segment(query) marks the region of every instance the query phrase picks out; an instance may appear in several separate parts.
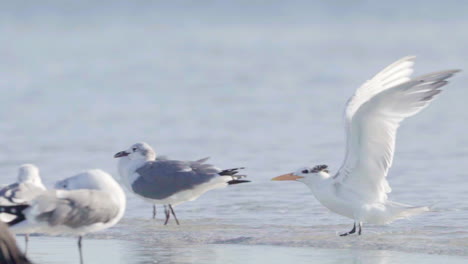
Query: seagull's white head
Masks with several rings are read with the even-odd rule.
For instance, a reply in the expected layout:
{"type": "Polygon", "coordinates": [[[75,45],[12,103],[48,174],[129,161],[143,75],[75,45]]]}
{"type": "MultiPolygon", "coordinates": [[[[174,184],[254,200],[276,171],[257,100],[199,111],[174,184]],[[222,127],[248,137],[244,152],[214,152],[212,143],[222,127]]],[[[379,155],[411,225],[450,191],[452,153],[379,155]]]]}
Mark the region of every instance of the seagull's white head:
{"type": "Polygon", "coordinates": [[[18,182],[23,182],[42,183],[39,175],[39,171],[38,167],[32,164],[24,164],[19,167],[18,176],[18,182]]]}
{"type": "Polygon", "coordinates": [[[144,160],[148,161],[155,160],[156,158],[156,154],[149,144],[142,142],[141,143],[137,143],[132,145],[128,150],[122,151],[119,152],[114,155],[114,158],[120,158],[124,157],[131,160],[144,160]]]}
{"type": "Polygon", "coordinates": [[[286,174],[273,178],[271,179],[274,181],[297,181],[305,183],[305,184],[312,183],[318,180],[322,180],[330,177],[327,165],[318,165],[312,168],[308,167],[304,167],[300,169],[295,172],[286,174]]]}

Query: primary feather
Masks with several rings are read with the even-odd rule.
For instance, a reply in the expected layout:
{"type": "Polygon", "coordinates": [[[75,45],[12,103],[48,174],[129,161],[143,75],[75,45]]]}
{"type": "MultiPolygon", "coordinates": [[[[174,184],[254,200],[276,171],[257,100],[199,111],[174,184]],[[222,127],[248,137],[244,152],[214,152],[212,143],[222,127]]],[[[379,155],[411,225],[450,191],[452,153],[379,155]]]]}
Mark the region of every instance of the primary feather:
{"type": "Polygon", "coordinates": [[[391,189],[386,179],[388,171],[392,164],[395,147],[395,142],[397,130],[400,124],[404,119],[417,113],[423,109],[441,92],[440,88],[447,84],[446,80],[459,70],[453,70],[443,71],[429,74],[411,79],[408,79],[414,57],[407,57],[389,66],[359,89],[350,101],[347,107],[346,114],[347,149],[344,163],[334,178],[339,182],[353,188],[366,202],[385,202],[391,189]]]}

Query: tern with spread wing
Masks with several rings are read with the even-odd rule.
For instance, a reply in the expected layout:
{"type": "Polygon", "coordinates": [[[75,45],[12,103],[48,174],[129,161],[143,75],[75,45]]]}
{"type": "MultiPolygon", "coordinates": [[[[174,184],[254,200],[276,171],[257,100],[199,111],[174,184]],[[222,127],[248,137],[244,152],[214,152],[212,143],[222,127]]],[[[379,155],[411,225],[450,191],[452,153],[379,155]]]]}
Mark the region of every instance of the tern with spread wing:
{"type": "Polygon", "coordinates": [[[362,223],[381,224],[386,224],[398,219],[405,218],[428,211],[429,207],[418,207],[389,201],[386,195],[392,191],[386,178],[393,159],[397,129],[403,120],[418,113],[432,102],[435,97],[441,92],[440,88],[447,84],[447,80],[460,70],[449,70],[432,73],[417,77],[411,77],[415,57],[405,57],[390,65],[361,86],[355,93],[348,102],[345,113],[345,126],[347,137],[345,160],[341,167],[335,175],[330,174],[326,165],[319,165],[312,168],[302,168],[295,172],[276,177],[272,179],[276,181],[295,180],[305,183],[310,189],[319,202],[333,212],[354,220],[354,225],[351,231],[341,234],[343,236],[355,233],[361,234],[362,223]]]}

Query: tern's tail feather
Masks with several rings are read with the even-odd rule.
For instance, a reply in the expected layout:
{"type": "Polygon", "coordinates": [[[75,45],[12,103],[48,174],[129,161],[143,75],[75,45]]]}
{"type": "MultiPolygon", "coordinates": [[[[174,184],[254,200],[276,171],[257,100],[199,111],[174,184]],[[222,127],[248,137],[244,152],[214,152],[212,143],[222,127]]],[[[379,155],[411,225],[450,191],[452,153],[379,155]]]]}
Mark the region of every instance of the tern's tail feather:
{"type": "Polygon", "coordinates": [[[389,223],[394,221],[398,219],[404,219],[409,218],[413,216],[418,215],[422,213],[430,211],[430,208],[426,206],[419,207],[393,202],[388,201],[386,204],[386,208],[388,213],[386,221],[386,223],[389,223]]]}

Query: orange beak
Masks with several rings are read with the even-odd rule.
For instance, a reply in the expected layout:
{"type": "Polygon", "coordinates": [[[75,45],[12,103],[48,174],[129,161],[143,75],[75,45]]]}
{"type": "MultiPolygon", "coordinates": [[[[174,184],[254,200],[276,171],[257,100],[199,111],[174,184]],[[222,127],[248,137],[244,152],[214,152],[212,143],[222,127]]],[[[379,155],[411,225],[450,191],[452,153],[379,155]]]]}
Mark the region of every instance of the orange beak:
{"type": "Polygon", "coordinates": [[[282,176],[275,177],[270,180],[274,181],[293,181],[301,178],[305,178],[303,177],[294,175],[293,173],[287,173],[289,174],[280,175],[282,176]]]}

